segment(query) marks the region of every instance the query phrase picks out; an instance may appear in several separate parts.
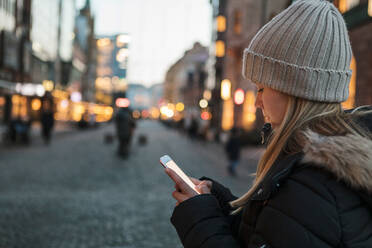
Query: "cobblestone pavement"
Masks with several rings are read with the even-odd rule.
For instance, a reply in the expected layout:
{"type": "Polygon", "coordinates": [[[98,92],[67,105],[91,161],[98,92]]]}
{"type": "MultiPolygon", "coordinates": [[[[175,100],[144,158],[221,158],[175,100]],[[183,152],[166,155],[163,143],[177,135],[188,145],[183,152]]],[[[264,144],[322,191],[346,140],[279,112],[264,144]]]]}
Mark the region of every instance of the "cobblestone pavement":
{"type": "Polygon", "coordinates": [[[173,184],[165,174],[158,161],[161,155],[168,154],[176,160],[186,173],[195,177],[206,175],[214,178],[231,187],[233,193],[242,194],[247,190],[251,181],[249,174],[253,172],[260,149],[244,151],[244,160],[239,169],[241,175],[237,178],[229,178],[224,170],[226,162],[222,147],[217,144],[190,140],[174,130],[167,128],[156,122],[144,121],[138,124],[130,156],[126,161],[115,156],[116,143],[106,145],[103,138],[106,133],[112,133],[113,129],[111,125],[98,129],[72,133],[55,139],[50,146],[35,144],[30,147],[10,148],[12,149],[1,148],[0,154],[0,248],[60,248],[76,247],[123,248],[150,248],[154,247],[169,248],[182,247],[174,230],[169,221],[175,202],[172,198],[173,184]],[[148,138],[148,145],[140,146],[137,141],[138,134],[145,134],[148,138]]]}

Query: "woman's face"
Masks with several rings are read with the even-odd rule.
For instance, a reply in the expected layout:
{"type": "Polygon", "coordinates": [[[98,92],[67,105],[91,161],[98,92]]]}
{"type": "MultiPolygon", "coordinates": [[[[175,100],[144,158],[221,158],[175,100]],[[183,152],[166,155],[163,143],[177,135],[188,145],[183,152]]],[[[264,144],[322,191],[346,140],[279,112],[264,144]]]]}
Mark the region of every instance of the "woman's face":
{"type": "Polygon", "coordinates": [[[258,91],[255,104],[256,107],[261,109],[265,119],[265,122],[270,123],[274,129],[280,125],[284,118],[289,97],[285,94],[265,86],[257,84],[258,91]]]}

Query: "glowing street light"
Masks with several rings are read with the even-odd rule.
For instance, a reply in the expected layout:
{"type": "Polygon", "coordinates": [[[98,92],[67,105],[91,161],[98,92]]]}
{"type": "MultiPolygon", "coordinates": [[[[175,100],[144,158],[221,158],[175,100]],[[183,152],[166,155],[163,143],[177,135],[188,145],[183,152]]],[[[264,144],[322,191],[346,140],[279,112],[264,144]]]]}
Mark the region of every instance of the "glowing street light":
{"type": "Polygon", "coordinates": [[[182,102],[178,102],[176,105],[176,109],[178,112],[182,112],[184,109],[184,104],[182,102]]]}
{"type": "Polygon", "coordinates": [[[36,111],[40,110],[41,106],[41,101],[38,99],[33,99],[31,103],[31,106],[32,110],[36,111]]]}
{"type": "Polygon", "coordinates": [[[205,111],[201,113],[201,119],[206,120],[210,120],[212,116],[210,112],[206,111],[205,111]]]}
{"type": "Polygon", "coordinates": [[[215,45],[216,47],[216,57],[224,57],[225,55],[225,45],[224,41],[218,40],[217,40],[215,45]]]}
{"type": "Polygon", "coordinates": [[[49,92],[53,90],[54,86],[54,85],[53,81],[49,80],[45,80],[42,82],[43,88],[44,86],[45,91],[49,91],[49,92]]]}
{"type": "Polygon", "coordinates": [[[229,100],[231,96],[231,84],[230,80],[226,79],[224,79],[221,83],[221,98],[224,100],[229,100]]]}
{"type": "Polygon", "coordinates": [[[226,29],[226,17],[221,15],[220,15],[216,18],[217,24],[217,31],[220,32],[224,32],[226,29]]]}
{"type": "Polygon", "coordinates": [[[199,102],[199,106],[202,108],[204,108],[208,107],[208,101],[205,99],[201,99],[199,102]]]}
{"type": "Polygon", "coordinates": [[[97,46],[102,47],[106,46],[111,44],[111,40],[107,38],[101,38],[103,39],[99,39],[97,42],[97,46]]]}
{"type": "Polygon", "coordinates": [[[212,94],[210,90],[205,90],[203,93],[203,98],[209,101],[210,99],[211,101],[212,94]]]}
{"type": "Polygon", "coordinates": [[[130,103],[130,100],[127,98],[117,98],[115,102],[117,107],[124,108],[125,108],[129,107],[130,103]]]}
{"type": "Polygon", "coordinates": [[[244,90],[243,90],[239,88],[239,89],[236,90],[234,96],[234,100],[235,104],[240,105],[244,103],[244,101],[245,95],[244,90]]]}

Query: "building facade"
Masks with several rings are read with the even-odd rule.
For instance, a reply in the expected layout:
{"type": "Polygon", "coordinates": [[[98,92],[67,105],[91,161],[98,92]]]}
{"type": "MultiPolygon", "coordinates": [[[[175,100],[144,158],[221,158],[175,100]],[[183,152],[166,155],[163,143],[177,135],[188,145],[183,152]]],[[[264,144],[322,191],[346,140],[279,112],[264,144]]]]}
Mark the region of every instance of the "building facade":
{"type": "Polygon", "coordinates": [[[204,91],[206,90],[206,84],[208,75],[206,65],[209,55],[208,48],[203,46],[199,43],[195,43],[192,49],[186,51],[183,57],[173,64],[167,72],[166,75],[164,85],[164,100],[172,106],[178,103],[182,103],[184,107],[182,111],[185,113],[185,117],[192,115],[196,118],[201,113],[199,103],[203,98],[204,91]]]}
{"type": "Polygon", "coordinates": [[[25,96],[19,101],[20,98],[13,98],[13,95],[20,92],[24,82],[31,82],[31,54],[32,54],[30,38],[31,24],[31,0],[2,0],[0,3],[0,123],[4,124],[8,124],[12,118],[30,118],[30,105],[28,100],[25,96]]]}
{"type": "Polygon", "coordinates": [[[116,34],[118,35],[96,37],[97,50],[96,63],[96,73],[97,77],[95,81],[95,98],[98,103],[112,104],[117,97],[123,96],[127,88],[127,68],[129,57],[130,36],[127,34],[116,34]]]}
{"type": "Polygon", "coordinates": [[[216,128],[222,131],[230,130],[233,126],[245,129],[247,131],[258,128],[262,125],[262,117],[259,111],[257,111],[254,105],[255,99],[255,87],[247,81],[243,79],[241,72],[243,51],[249,44],[251,40],[258,30],[273,17],[292,3],[288,0],[265,0],[261,1],[245,0],[230,1],[222,0],[215,0],[211,2],[214,12],[213,16],[214,30],[212,39],[214,44],[212,51],[214,63],[215,78],[211,103],[214,107],[212,111],[212,125],[216,128]]]}
{"type": "Polygon", "coordinates": [[[372,44],[372,0],[337,0],[333,2],[339,9],[343,15],[349,31],[350,40],[352,45],[353,55],[353,60],[351,66],[353,73],[349,90],[350,96],[344,107],[347,108],[352,108],[356,106],[367,105],[372,105],[372,72],[370,68],[372,68],[372,49],[370,44],[372,44]]]}
{"type": "Polygon", "coordinates": [[[96,74],[97,48],[95,39],[94,26],[95,20],[91,8],[90,0],[86,0],[85,6],[80,10],[75,20],[75,36],[73,48],[72,69],[72,76],[73,82],[71,86],[72,90],[81,94],[82,101],[94,101],[94,91],[96,74]]]}

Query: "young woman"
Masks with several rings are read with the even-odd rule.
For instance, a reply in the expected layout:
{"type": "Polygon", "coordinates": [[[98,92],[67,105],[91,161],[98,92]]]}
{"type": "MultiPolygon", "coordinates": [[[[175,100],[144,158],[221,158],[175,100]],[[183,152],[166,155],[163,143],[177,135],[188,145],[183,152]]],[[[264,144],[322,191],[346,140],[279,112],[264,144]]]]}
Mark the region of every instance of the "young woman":
{"type": "Polygon", "coordinates": [[[250,190],[240,198],[234,197],[228,189],[209,178],[193,179],[202,195],[197,195],[185,185],[173,171],[166,169],[166,173],[176,182],[176,189],[172,196],[178,201],[171,219],[185,248],[200,247],[296,248],[323,248],[349,247],[368,248],[372,247],[372,116],[370,108],[358,108],[351,111],[344,111],[340,103],[347,99],[351,73],[349,69],[352,53],[346,27],[341,15],[331,2],[319,0],[299,0],[275,17],[258,32],[244,53],[243,74],[245,78],[256,84],[258,89],[256,107],[261,109],[266,121],[271,124],[272,130],[266,142],[268,147],[259,162],[254,183],[250,190]]]}

